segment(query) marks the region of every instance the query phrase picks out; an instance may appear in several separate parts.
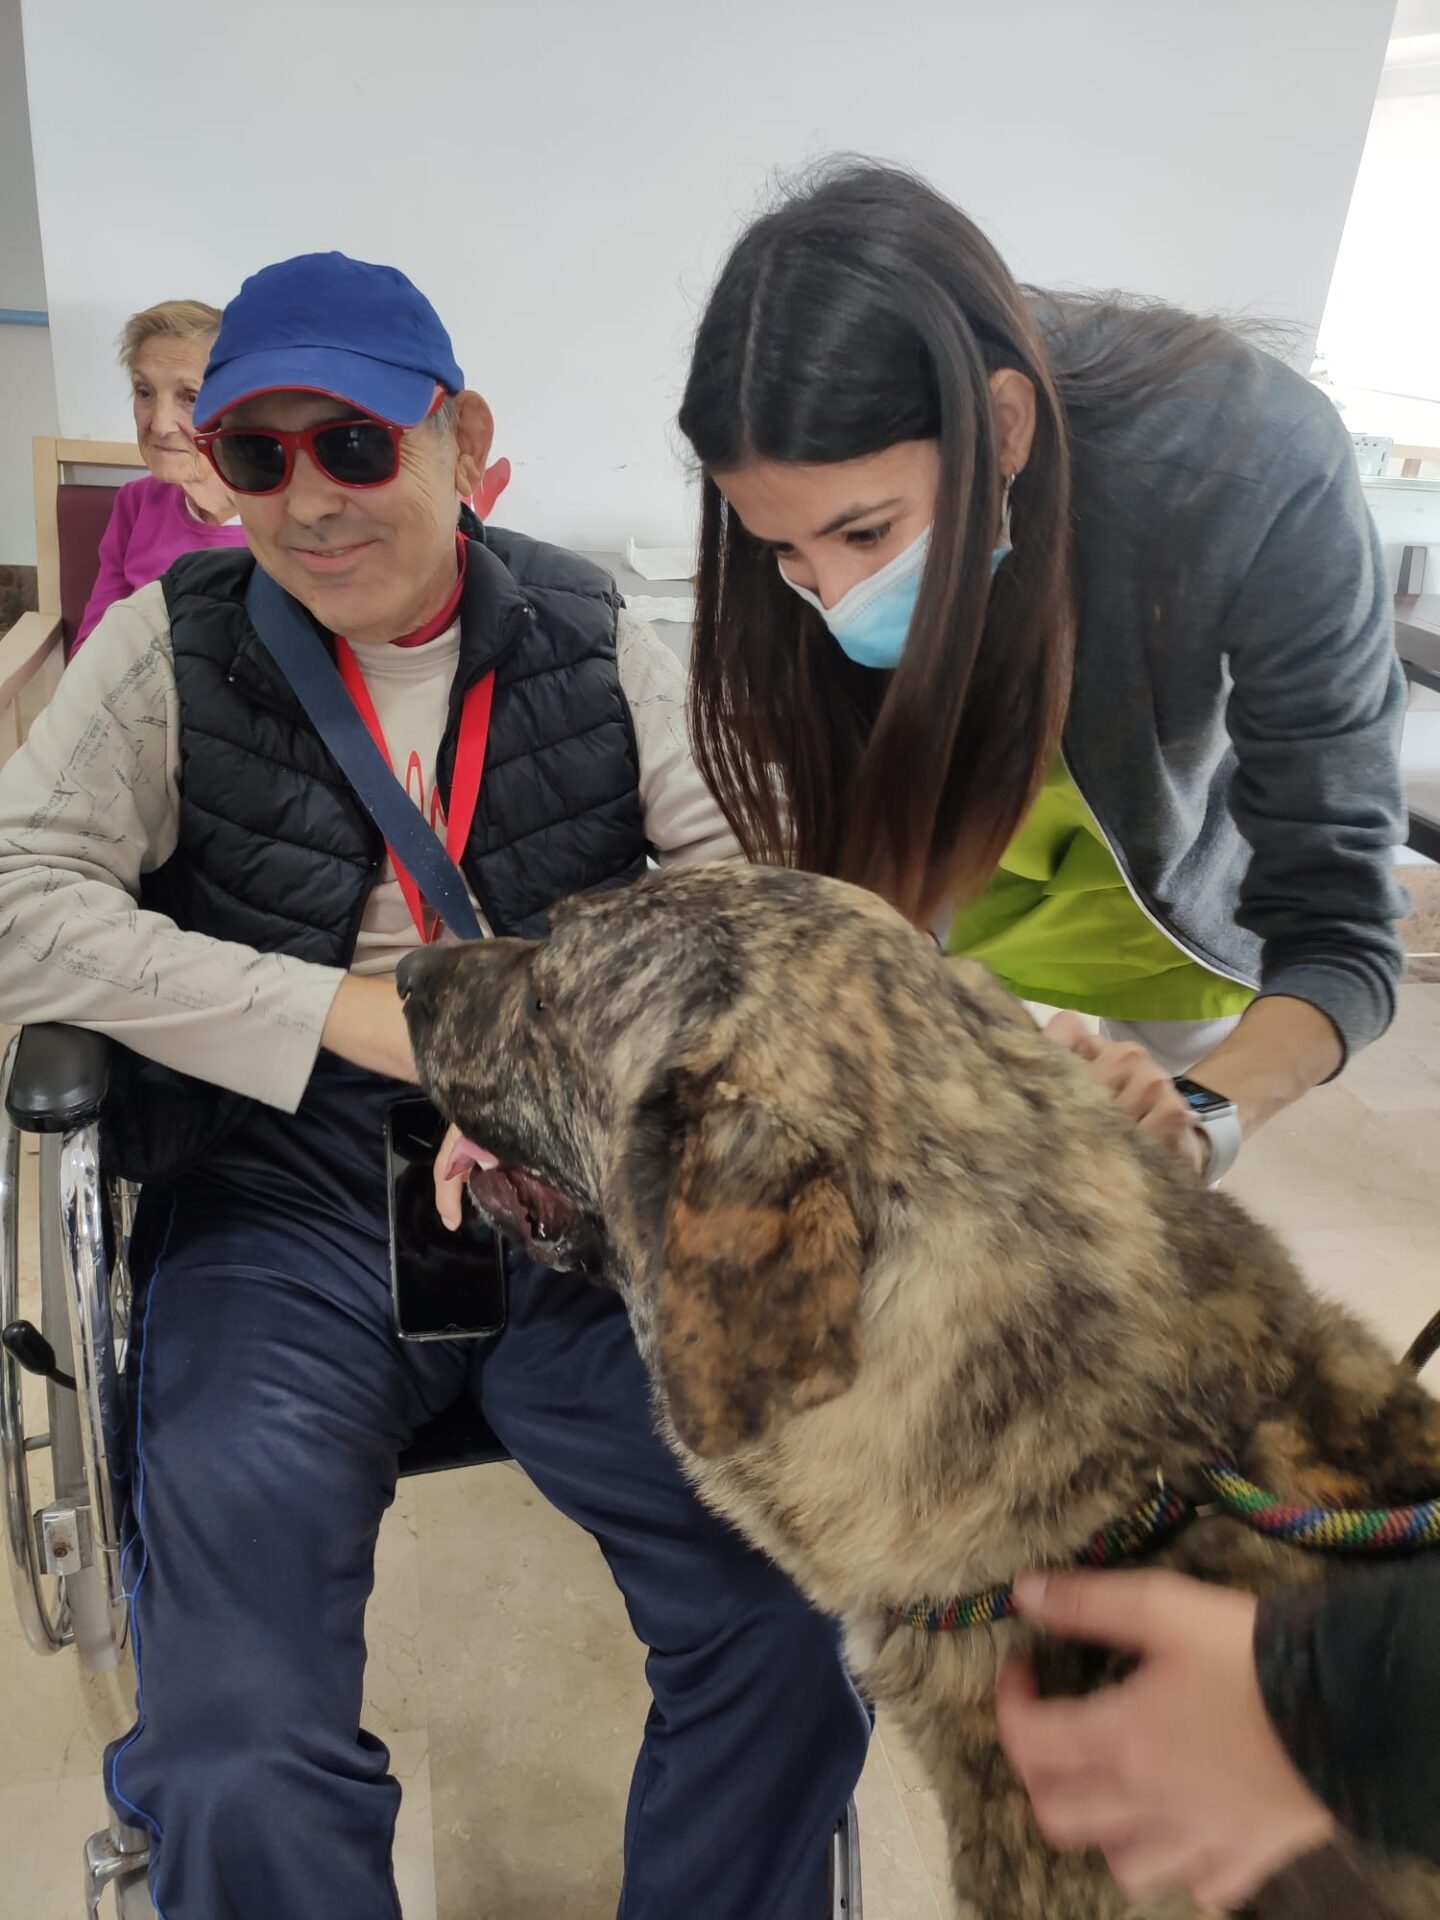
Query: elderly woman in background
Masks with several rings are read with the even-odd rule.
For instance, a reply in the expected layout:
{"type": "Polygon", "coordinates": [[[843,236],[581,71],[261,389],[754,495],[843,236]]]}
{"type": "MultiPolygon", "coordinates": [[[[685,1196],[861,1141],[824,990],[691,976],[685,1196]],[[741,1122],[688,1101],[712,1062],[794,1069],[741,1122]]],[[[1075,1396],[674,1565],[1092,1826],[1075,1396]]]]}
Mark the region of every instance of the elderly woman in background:
{"type": "Polygon", "coordinates": [[[119,488],[100,550],[98,576],[79,626],[75,647],[84,641],[110,604],[160,577],[180,554],[199,548],[242,546],[246,540],[231,496],[195,448],[191,436],[192,410],[220,322],[220,312],[202,301],[165,301],[130,317],[120,337],[120,361],[130,377],[138,445],[149,475],[119,488]]]}

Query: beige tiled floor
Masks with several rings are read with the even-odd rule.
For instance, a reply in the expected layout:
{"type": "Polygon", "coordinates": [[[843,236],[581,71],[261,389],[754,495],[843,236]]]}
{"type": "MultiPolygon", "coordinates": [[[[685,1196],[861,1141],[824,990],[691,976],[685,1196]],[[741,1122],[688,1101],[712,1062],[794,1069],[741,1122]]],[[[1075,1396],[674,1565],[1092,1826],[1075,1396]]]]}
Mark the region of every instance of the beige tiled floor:
{"type": "MultiPolygon", "coordinates": [[[[389,1741],[405,1790],[396,1871],[408,1920],[610,1920],[619,1880],[619,1839],[627,1776],[646,1705],[641,1658],[604,1565],[586,1537],[551,1512],[518,1470],[494,1468],[406,1483],[384,1529],[371,1614],[367,1723],[389,1741]]],[[[1440,1302],[1440,984],[1406,987],[1396,1028],[1334,1087],[1319,1090],[1251,1144],[1232,1182],[1235,1193],[1284,1233],[1316,1285],[1355,1305],[1402,1346],[1440,1302]]],[[[123,1682],[81,1682],[69,1657],[42,1662],[28,1655],[0,1606],[0,1920],[79,1920],[79,1844],[103,1816],[96,1763],[101,1742],[125,1720],[123,1682]]],[[[913,1761],[882,1727],[860,1791],[868,1920],[950,1920],[937,1820],[913,1761]]]]}

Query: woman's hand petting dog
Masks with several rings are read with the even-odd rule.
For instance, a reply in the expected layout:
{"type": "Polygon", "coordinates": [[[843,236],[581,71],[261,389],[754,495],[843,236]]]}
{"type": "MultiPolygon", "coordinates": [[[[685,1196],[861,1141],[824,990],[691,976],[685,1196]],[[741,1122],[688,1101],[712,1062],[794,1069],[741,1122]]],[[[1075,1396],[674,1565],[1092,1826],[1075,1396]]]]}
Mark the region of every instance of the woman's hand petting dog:
{"type": "Polygon", "coordinates": [[[1108,1041],[1089,1029],[1080,1015],[1066,1010],[1055,1015],[1042,1029],[1046,1036],[1088,1062],[1095,1077],[1142,1132],[1154,1136],[1198,1175],[1203,1174],[1209,1147],[1188,1106],[1176,1090],[1173,1081],[1144,1048],[1135,1043],[1108,1041]]]}
{"type": "Polygon", "coordinates": [[[1040,1699],[1030,1670],[1014,1661],[1004,1670],[996,1697],[1000,1739],[1033,1804],[1039,1827],[1061,1849],[1099,1848],[1123,1889],[1135,1900],[1174,1887],[1204,1905],[1229,1909],[1242,1903],[1279,1870],[1333,1837],[1335,1821],[1292,1766],[1267,1716],[1257,1681],[1252,1644],[1257,1603],[1254,1597],[1160,1571],[1023,1577],[1015,1589],[1023,1615],[1050,1633],[1137,1654],[1141,1663],[1124,1682],[1079,1699],[1040,1699]]]}

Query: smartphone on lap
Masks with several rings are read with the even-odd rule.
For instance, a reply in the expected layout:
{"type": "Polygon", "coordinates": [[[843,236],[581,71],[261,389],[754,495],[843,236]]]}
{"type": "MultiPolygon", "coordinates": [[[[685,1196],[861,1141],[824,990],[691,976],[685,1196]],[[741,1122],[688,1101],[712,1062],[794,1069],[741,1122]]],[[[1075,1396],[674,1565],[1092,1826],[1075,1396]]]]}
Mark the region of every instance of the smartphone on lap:
{"type": "Polygon", "coordinates": [[[461,1225],[452,1232],[441,1221],[434,1199],[434,1163],[446,1131],[445,1122],[425,1098],[408,1096],[393,1103],[386,1113],[385,1130],[393,1321],[399,1339],[410,1341],[488,1337],[504,1328],[506,1304],[504,1242],[468,1205],[463,1209],[461,1225]]]}

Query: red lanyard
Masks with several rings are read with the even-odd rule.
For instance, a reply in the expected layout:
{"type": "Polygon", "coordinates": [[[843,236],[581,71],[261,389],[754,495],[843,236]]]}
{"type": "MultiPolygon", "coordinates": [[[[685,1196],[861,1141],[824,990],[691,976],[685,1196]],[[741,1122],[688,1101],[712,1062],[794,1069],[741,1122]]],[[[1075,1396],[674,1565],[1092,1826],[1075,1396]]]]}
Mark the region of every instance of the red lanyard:
{"type": "MultiPolygon", "coordinates": [[[[494,683],[493,671],[470,688],[464,697],[447,818],[446,852],[457,868],[468,841],[482,778],[488,738],[494,683]]],[[[349,644],[336,635],[336,663],[345,686],[393,775],[394,766],[371,695],[349,644]]],[[[422,943],[431,943],[440,933],[440,919],[425,905],[417,885],[386,843],[404,897],[422,943]]]]}

